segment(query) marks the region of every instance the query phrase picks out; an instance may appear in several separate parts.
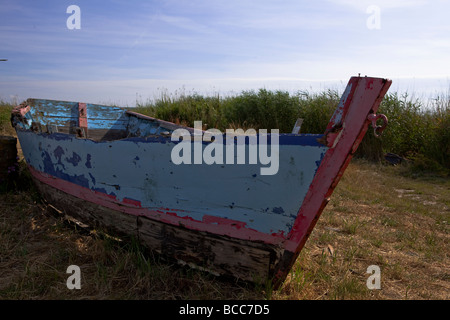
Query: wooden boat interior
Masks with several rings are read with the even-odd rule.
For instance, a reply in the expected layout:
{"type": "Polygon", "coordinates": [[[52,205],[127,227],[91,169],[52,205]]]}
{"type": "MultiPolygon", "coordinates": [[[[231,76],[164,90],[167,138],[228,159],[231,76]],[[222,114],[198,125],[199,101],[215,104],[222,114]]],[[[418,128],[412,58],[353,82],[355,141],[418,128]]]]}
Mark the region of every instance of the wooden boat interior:
{"type": "Polygon", "coordinates": [[[79,138],[90,139],[96,141],[105,141],[116,140],[134,137],[139,137],[144,138],[150,136],[168,136],[175,130],[179,128],[183,128],[189,131],[193,129],[137,113],[120,107],[72,102],[32,99],[28,99],[25,104],[30,107],[28,112],[24,115],[27,121],[27,125],[22,129],[30,129],[37,132],[46,133],[60,133],[73,135],[79,138]]]}

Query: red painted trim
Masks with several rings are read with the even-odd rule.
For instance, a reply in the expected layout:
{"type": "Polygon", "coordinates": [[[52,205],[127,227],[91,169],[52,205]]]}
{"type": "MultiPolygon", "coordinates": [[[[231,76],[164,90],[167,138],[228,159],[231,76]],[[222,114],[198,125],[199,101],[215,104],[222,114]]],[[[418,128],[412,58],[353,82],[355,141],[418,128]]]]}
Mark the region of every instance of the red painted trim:
{"type": "Polygon", "coordinates": [[[79,127],[86,128],[87,128],[88,124],[87,123],[87,108],[86,103],[78,103],[79,119],[79,127]]]}
{"type": "MultiPolygon", "coordinates": [[[[342,121],[343,125],[342,132],[333,136],[332,140],[327,141],[333,146],[328,149],[321,164],[303,201],[302,206],[299,211],[293,227],[284,246],[286,250],[298,254],[302,248],[328,201],[328,199],[343,174],[351,159],[353,154],[363,137],[367,129],[368,125],[367,114],[376,112],[382,99],[390,86],[391,81],[377,78],[368,78],[352,77],[349,82],[352,86],[351,94],[344,106],[342,121]]],[[[332,122],[326,130],[330,129],[333,125],[332,122]]]]}
{"type": "Polygon", "coordinates": [[[24,106],[26,107],[20,108],[20,107],[13,110],[19,110],[17,111],[21,114],[20,115],[24,117],[26,113],[28,113],[30,110],[30,106],[28,105],[24,106]]]}
{"type": "Polygon", "coordinates": [[[133,199],[127,198],[125,198],[121,201],[125,204],[131,205],[132,206],[141,208],[142,206],[141,207],[141,202],[133,199]]]}
{"type": "Polygon", "coordinates": [[[144,216],[160,222],[178,226],[183,226],[192,230],[209,232],[213,234],[228,236],[232,238],[253,241],[260,241],[269,244],[280,244],[285,240],[285,236],[281,233],[266,234],[253,229],[247,228],[245,222],[211,216],[212,215],[204,215],[202,221],[195,220],[191,217],[187,216],[178,216],[178,213],[187,213],[187,211],[177,209],[165,208],[150,209],[142,207],[139,201],[127,198],[120,201],[114,196],[92,190],[64,180],[55,177],[39,171],[28,164],[30,171],[34,177],[43,183],[76,197],[107,208],[135,216],[144,216]]]}

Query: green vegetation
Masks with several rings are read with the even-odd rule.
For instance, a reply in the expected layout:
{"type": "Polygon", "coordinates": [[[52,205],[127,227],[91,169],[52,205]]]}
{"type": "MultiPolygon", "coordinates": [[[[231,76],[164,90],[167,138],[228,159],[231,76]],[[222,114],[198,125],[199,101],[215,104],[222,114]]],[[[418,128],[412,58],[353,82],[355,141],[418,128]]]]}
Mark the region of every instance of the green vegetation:
{"type": "MultiPolygon", "coordinates": [[[[281,133],[290,133],[298,117],[304,119],[301,133],[323,133],[342,95],[336,90],[327,90],[316,94],[305,91],[294,93],[261,89],[257,91],[245,91],[233,96],[204,96],[196,93],[188,94],[182,93],[173,95],[164,91],[159,98],[143,103],[137,103],[135,111],[146,115],[193,127],[194,121],[201,120],[206,128],[214,128],[224,131],[229,128],[279,129],[281,133]]],[[[427,172],[445,176],[450,175],[450,93],[438,95],[426,102],[404,93],[388,92],[381,104],[378,113],[383,113],[388,117],[389,123],[381,138],[374,137],[373,130],[369,129],[357,152],[356,156],[375,161],[382,161],[384,153],[393,153],[409,160],[409,172],[415,175],[427,172]]],[[[10,113],[13,105],[0,101],[0,134],[9,134],[13,132],[9,123],[10,113]]]]}
{"type": "Polygon", "coordinates": [[[0,135],[10,135],[14,132],[10,124],[11,110],[12,112],[13,105],[9,103],[3,102],[5,101],[0,100],[0,135]]]}
{"type": "Polygon", "coordinates": [[[449,174],[450,164],[450,96],[441,95],[432,100],[426,106],[419,99],[409,98],[407,94],[399,97],[397,93],[393,93],[386,96],[380,108],[380,112],[386,114],[389,120],[388,128],[383,136],[382,142],[384,151],[395,153],[414,161],[414,171],[431,171],[449,174]]]}
{"type": "Polygon", "coordinates": [[[222,97],[216,96],[212,97],[195,94],[185,95],[184,94],[174,97],[166,93],[154,101],[143,104],[138,103],[135,111],[172,122],[193,126],[194,121],[200,120],[210,128],[215,128],[223,131],[229,127],[279,129],[281,133],[291,132],[297,118],[304,118],[302,131],[306,133],[323,133],[328,122],[340,99],[338,92],[330,90],[316,94],[311,94],[307,92],[300,92],[294,95],[284,91],[269,91],[264,88],[257,91],[244,91],[235,96],[222,97]]]}
{"type": "MultiPolygon", "coordinates": [[[[301,91],[294,94],[284,91],[270,91],[262,88],[258,91],[244,91],[239,95],[224,97],[194,94],[173,96],[163,93],[160,98],[145,104],[139,103],[135,111],[172,122],[193,126],[194,121],[200,120],[210,128],[216,128],[223,131],[227,128],[252,128],[279,129],[281,133],[290,133],[297,118],[304,118],[301,133],[323,133],[331,116],[339,101],[341,94],[334,90],[312,93],[301,91]]],[[[393,153],[412,161],[411,173],[431,172],[446,176],[450,174],[450,95],[440,95],[427,103],[404,94],[400,95],[395,92],[386,95],[377,113],[383,113],[388,117],[389,123],[380,140],[373,135],[373,130],[369,129],[356,155],[369,160],[380,161],[385,153],[393,153]]]]}

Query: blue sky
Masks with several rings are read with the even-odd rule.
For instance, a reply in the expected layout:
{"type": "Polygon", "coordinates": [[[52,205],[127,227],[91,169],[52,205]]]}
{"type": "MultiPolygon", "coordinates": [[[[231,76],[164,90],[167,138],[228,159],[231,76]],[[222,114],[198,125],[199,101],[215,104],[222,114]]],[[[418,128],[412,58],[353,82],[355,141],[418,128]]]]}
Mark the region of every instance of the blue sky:
{"type": "Polygon", "coordinates": [[[125,106],[134,106],[136,99],[143,101],[154,98],[165,91],[175,94],[183,91],[225,95],[263,87],[275,90],[321,90],[329,88],[342,90],[349,78],[358,74],[390,78],[394,81],[391,91],[408,91],[427,95],[450,90],[450,0],[325,0],[311,1],[295,0],[285,1],[249,0],[135,1],[88,1],[70,0],[46,1],[0,0],[0,58],[7,58],[8,62],[0,62],[0,99],[7,100],[14,98],[21,100],[31,97],[101,103],[114,103],[125,106]],[[70,5],[76,5],[81,9],[80,29],[68,30],[66,22],[72,15],[66,11],[70,5]]]}

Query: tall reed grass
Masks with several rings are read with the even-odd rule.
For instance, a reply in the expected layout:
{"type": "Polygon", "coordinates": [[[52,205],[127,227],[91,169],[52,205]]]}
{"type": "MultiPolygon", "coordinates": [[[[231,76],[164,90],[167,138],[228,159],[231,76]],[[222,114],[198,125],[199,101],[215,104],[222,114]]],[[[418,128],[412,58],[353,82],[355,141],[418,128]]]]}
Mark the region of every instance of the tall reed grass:
{"type": "MultiPolygon", "coordinates": [[[[290,133],[297,118],[304,118],[301,133],[323,133],[331,116],[339,101],[341,94],[336,90],[328,90],[317,93],[302,91],[291,93],[284,91],[272,91],[261,89],[257,91],[243,91],[239,94],[225,97],[200,95],[195,93],[172,96],[166,92],[153,102],[138,103],[135,111],[165,120],[190,126],[197,120],[202,120],[205,127],[218,129],[223,131],[228,128],[279,129],[281,133],[290,133]]],[[[389,124],[381,138],[375,138],[370,127],[356,155],[374,161],[380,161],[385,153],[389,152],[414,161],[414,169],[421,171],[431,171],[449,174],[450,170],[450,94],[441,94],[427,101],[415,98],[407,93],[401,94],[395,92],[386,94],[378,110],[389,118],[389,124]]]]}
{"type": "Polygon", "coordinates": [[[13,104],[5,102],[1,100],[0,101],[0,135],[3,135],[8,134],[13,131],[11,127],[10,122],[11,112],[13,108],[13,104]]]}

